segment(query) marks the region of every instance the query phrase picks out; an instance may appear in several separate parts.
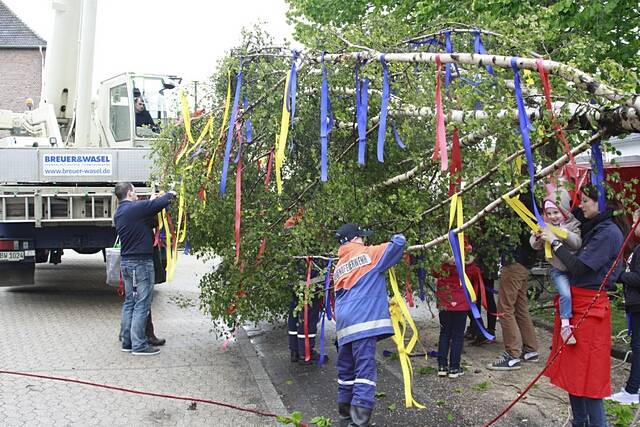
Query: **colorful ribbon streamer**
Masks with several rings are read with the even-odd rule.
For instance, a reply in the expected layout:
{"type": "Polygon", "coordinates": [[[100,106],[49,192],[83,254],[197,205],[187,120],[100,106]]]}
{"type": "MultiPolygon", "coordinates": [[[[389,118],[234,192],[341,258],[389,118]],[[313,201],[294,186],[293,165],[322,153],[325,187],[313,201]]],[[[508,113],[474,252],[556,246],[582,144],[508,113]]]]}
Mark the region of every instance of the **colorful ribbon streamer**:
{"type": "Polygon", "coordinates": [[[459,191],[461,183],[461,173],[462,171],[461,154],[458,129],[454,127],[452,141],[451,159],[449,185],[449,191],[448,195],[450,196],[455,192],[459,191]]]}
{"type": "Polygon", "coordinates": [[[305,361],[309,361],[311,357],[310,347],[309,326],[309,304],[310,292],[311,276],[312,266],[311,257],[306,258],[307,265],[306,282],[304,298],[304,315],[304,339],[305,361]]]}
{"type": "MultiPolygon", "coordinates": [[[[479,30],[478,29],[475,33],[474,46],[474,52],[478,54],[487,54],[487,52],[484,46],[481,38],[481,34],[479,30]]],[[[485,65],[487,72],[493,76],[495,76],[494,71],[491,65],[485,65]]]]}
{"type": "Polygon", "coordinates": [[[290,121],[291,131],[294,127],[296,104],[296,98],[297,76],[297,67],[296,62],[299,57],[299,52],[295,48],[292,52],[292,62],[290,72],[289,82],[288,87],[288,98],[287,107],[290,114],[290,121]]]}
{"type": "Polygon", "coordinates": [[[598,204],[600,213],[604,212],[606,208],[606,195],[604,185],[605,178],[604,177],[604,169],[603,158],[599,140],[591,145],[592,170],[596,173],[591,173],[591,182],[596,187],[598,194],[598,204]]]}
{"type": "Polygon", "coordinates": [[[419,409],[423,409],[425,406],[417,402],[412,396],[411,381],[413,374],[410,357],[409,356],[418,341],[418,330],[399,291],[394,269],[392,267],[389,271],[389,278],[393,294],[389,308],[394,334],[392,338],[396,345],[401,366],[403,377],[405,400],[405,406],[408,408],[414,406],[419,409]],[[409,341],[405,346],[405,336],[408,323],[412,333],[409,341]]]}
{"type": "MultiPolygon", "coordinates": [[[[209,160],[207,168],[207,178],[211,175],[214,159],[215,161],[217,150],[219,149],[223,135],[224,135],[224,130],[228,120],[230,111],[231,95],[231,74],[228,69],[227,76],[227,93],[225,102],[225,106],[223,116],[223,120],[221,125],[219,139],[219,143],[215,145],[214,150],[209,160]]],[[[213,126],[211,126],[210,131],[210,138],[213,131],[213,126]]],[[[206,192],[203,201],[206,202],[206,192]]]]}
{"type": "MultiPolygon", "coordinates": [[[[506,194],[502,196],[505,201],[530,228],[533,232],[540,232],[541,226],[534,222],[536,219],[535,215],[516,197],[510,197],[506,194]]],[[[562,239],[566,239],[568,235],[566,231],[556,227],[551,224],[546,224],[544,225],[550,227],[553,232],[562,239]]],[[[545,250],[545,259],[551,259],[553,255],[552,253],[552,249],[549,242],[545,242],[544,246],[545,250]]]]}
{"type": "Polygon", "coordinates": [[[319,350],[320,356],[317,365],[320,366],[324,363],[326,358],[325,353],[325,319],[330,321],[332,318],[332,314],[330,298],[330,289],[331,275],[332,259],[330,258],[328,262],[327,269],[325,276],[324,285],[324,289],[323,310],[322,315],[320,335],[319,342],[319,350]]]}
{"type": "Polygon", "coordinates": [[[356,113],[358,136],[358,165],[365,165],[366,149],[367,115],[368,103],[368,93],[369,79],[365,77],[364,81],[360,81],[359,76],[359,72],[360,62],[357,62],[355,72],[356,113]]]}
{"type": "Polygon", "coordinates": [[[392,128],[394,135],[395,140],[397,144],[402,150],[406,149],[406,146],[401,139],[397,130],[396,123],[394,119],[392,122],[392,128]]]}
{"type": "Polygon", "coordinates": [[[240,259],[240,248],[241,226],[241,211],[242,189],[242,171],[243,167],[242,163],[242,159],[239,155],[239,158],[236,168],[236,184],[235,188],[236,192],[235,197],[235,224],[234,229],[235,233],[236,257],[235,262],[238,263],[240,259]]]}
{"type": "Polygon", "coordinates": [[[276,137],[275,154],[275,171],[277,191],[279,195],[282,193],[282,169],[285,158],[285,150],[288,137],[290,114],[287,107],[290,73],[287,75],[284,87],[284,91],[280,130],[280,134],[276,137]]]}
{"type": "Polygon", "coordinates": [[[388,107],[390,92],[388,76],[389,73],[387,64],[385,60],[385,56],[383,53],[380,58],[380,61],[383,71],[381,107],[379,118],[378,136],[377,145],[377,158],[379,162],[384,162],[384,146],[386,134],[386,128],[388,107]]]}
{"type": "Polygon", "coordinates": [[[247,116],[246,118],[244,117],[247,113],[249,106],[247,91],[245,88],[245,91],[243,103],[243,118],[245,122],[246,140],[246,144],[249,144],[248,145],[252,143],[252,124],[250,118],[247,116]]]}
{"type": "Polygon", "coordinates": [[[405,263],[407,267],[405,278],[405,295],[406,301],[409,307],[414,307],[414,303],[412,286],[410,278],[411,274],[411,255],[407,253],[405,255],[405,263]]]}
{"type": "Polygon", "coordinates": [[[228,128],[222,171],[220,183],[220,196],[223,197],[226,191],[226,184],[231,150],[234,127],[236,121],[241,90],[243,75],[242,62],[240,65],[240,70],[237,75],[235,91],[232,109],[231,110],[231,117],[228,128]]]}
{"type": "Polygon", "coordinates": [[[442,102],[441,89],[441,80],[442,64],[440,59],[440,55],[436,55],[437,72],[436,79],[436,93],[435,97],[436,109],[436,138],[434,150],[432,157],[433,160],[441,159],[441,170],[445,172],[448,168],[448,157],[446,139],[446,134],[442,102]]]}
{"type": "Polygon", "coordinates": [[[321,61],[322,67],[321,99],[320,108],[320,132],[321,154],[321,181],[325,183],[328,179],[328,138],[330,130],[330,122],[328,117],[329,111],[329,99],[327,75],[327,71],[323,53],[321,61]]]}
{"type": "Polygon", "coordinates": [[[530,179],[530,190],[532,201],[533,210],[538,223],[542,227],[544,227],[544,221],[538,209],[535,197],[535,168],[529,135],[529,131],[532,127],[527,114],[522,95],[519,71],[517,64],[517,57],[511,58],[511,66],[513,71],[516,101],[517,105],[519,122],[519,128],[527,162],[528,171],[530,179]]]}
{"type": "MultiPolygon", "coordinates": [[[[454,52],[451,40],[451,32],[446,30],[445,34],[445,52],[449,54],[455,53],[454,52]]],[[[451,79],[451,64],[445,64],[445,87],[447,95],[449,95],[449,86],[451,79]]],[[[457,75],[460,79],[460,73],[457,64],[453,64],[457,75]]]]}

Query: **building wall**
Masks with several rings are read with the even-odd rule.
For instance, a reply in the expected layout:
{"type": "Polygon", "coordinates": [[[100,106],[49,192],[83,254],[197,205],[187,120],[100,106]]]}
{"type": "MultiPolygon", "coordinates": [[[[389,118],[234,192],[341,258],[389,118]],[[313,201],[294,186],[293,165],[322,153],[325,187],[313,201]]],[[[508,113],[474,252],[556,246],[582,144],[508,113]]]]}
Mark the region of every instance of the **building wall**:
{"type": "Polygon", "coordinates": [[[39,49],[14,49],[0,48],[0,109],[16,111],[22,111],[26,110],[25,101],[28,98],[32,98],[34,102],[34,106],[37,107],[40,99],[42,76],[42,57],[39,49]]]}

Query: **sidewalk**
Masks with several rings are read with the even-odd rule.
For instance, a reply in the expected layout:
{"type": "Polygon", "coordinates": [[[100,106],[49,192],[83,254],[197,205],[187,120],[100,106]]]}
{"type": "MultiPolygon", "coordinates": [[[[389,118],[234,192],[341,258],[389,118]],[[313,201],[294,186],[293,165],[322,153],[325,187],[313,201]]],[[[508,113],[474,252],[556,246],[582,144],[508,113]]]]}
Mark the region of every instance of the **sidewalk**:
{"type": "MultiPolygon", "coordinates": [[[[462,362],[467,366],[465,375],[457,379],[437,378],[437,361],[433,358],[413,357],[412,361],[414,376],[413,382],[414,398],[427,407],[423,410],[405,409],[402,377],[399,361],[382,355],[384,350],[395,352],[395,346],[390,338],[378,344],[378,391],[385,394],[378,398],[372,421],[378,426],[480,426],[495,416],[518,395],[539,372],[548,358],[551,335],[543,329],[537,329],[540,346],[540,362],[523,364],[522,369],[515,371],[490,371],[485,367],[503,351],[499,326],[497,343],[474,347],[466,340],[462,362]]],[[[325,416],[337,420],[336,352],[333,342],[335,335],[334,323],[328,323],[325,349],[331,360],[323,366],[303,366],[289,362],[286,325],[261,325],[257,328],[248,328],[247,332],[270,378],[289,412],[300,411],[307,422],[315,416],[325,416]]],[[[543,376],[526,397],[501,419],[495,426],[562,426],[569,418],[568,395],[562,390],[550,384],[543,376]]],[[[420,340],[428,351],[437,351],[439,327],[437,319],[432,317],[425,304],[418,301],[418,307],[410,309],[419,329],[420,340]]],[[[620,365],[620,361],[612,359],[613,388],[618,390],[628,374],[628,365],[620,365]]],[[[414,351],[423,352],[419,344],[414,351]]]]}

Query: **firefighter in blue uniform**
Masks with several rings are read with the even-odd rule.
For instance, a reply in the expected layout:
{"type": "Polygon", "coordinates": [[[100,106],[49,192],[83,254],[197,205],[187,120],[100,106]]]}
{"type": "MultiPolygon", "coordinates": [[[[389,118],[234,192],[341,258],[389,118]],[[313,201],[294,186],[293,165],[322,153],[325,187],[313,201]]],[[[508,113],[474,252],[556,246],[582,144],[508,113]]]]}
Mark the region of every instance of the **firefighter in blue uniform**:
{"type": "Polygon", "coordinates": [[[338,253],[339,258],[333,273],[333,277],[336,294],[336,333],[338,341],[338,397],[340,426],[368,426],[375,400],[374,396],[377,377],[375,355],[377,341],[394,335],[390,317],[385,272],[401,260],[406,242],[405,237],[401,234],[394,235],[390,242],[373,246],[365,246],[362,238],[370,235],[371,231],[363,229],[355,224],[345,224],[335,233],[340,246],[338,253]]]}

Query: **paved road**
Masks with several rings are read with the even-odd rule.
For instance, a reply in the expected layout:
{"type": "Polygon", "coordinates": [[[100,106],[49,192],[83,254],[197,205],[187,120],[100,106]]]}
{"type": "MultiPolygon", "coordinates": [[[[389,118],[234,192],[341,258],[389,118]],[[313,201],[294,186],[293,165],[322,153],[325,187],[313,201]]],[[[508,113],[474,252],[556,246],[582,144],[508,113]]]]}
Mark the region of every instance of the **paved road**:
{"type": "MultiPolygon", "coordinates": [[[[274,407],[265,403],[272,396],[264,392],[265,384],[255,380],[255,363],[245,358],[242,345],[232,345],[226,353],[221,351],[222,342],[213,334],[210,320],[198,310],[197,278],[210,268],[192,257],[181,256],[174,282],[157,286],[153,306],[156,334],[168,340],[159,356],[137,357],[121,352],[117,337],[121,302],[113,289],[104,285],[104,265],[101,254],[87,256],[68,251],[59,266],[40,264],[36,274],[37,286],[17,288],[0,288],[0,370],[27,372],[71,378],[148,391],[216,400],[270,412],[274,407]]],[[[167,425],[190,426],[240,426],[269,425],[273,420],[250,414],[199,403],[195,410],[188,409],[190,402],[135,395],[75,384],[0,374],[0,426],[167,425]]]]}

